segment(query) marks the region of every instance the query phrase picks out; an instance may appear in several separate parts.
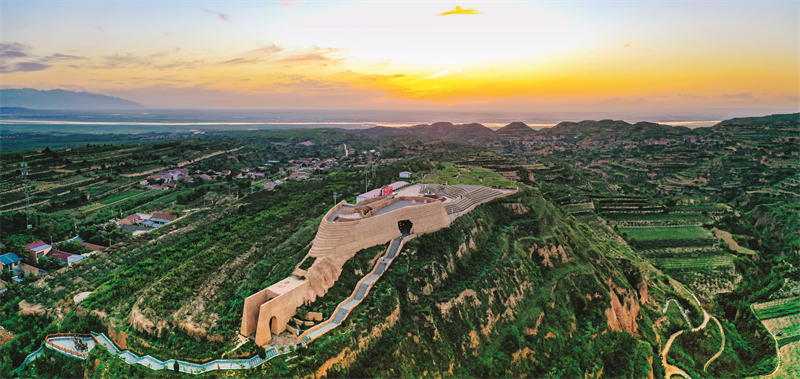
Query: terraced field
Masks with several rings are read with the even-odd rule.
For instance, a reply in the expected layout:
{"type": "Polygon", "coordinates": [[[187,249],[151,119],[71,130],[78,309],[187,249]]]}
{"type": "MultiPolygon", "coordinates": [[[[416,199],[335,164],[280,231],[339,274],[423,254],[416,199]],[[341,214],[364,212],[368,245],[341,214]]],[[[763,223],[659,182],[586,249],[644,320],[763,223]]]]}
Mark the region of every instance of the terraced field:
{"type": "Polygon", "coordinates": [[[587,203],[568,204],[562,206],[564,210],[568,213],[573,215],[580,214],[587,214],[594,213],[595,209],[593,203],[589,202],[587,203]]]}
{"type": "Polygon", "coordinates": [[[704,214],[687,212],[687,213],[605,215],[610,219],[610,223],[618,227],[618,231],[639,253],[657,267],[668,272],[672,276],[707,296],[731,291],[741,279],[733,264],[734,256],[725,252],[720,246],[716,237],[708,230],[698,225],[711,222],[710,218],[704,214]],[[621,225],[636,225],[640,227],[619,227],[621,225]],[[653,226],[660,225],[681,225],[679,226],[653,226]]]}
{"type": "Polygon", "coordinates": [[[709,217],[699,213],[667,213],[665,214],[646,214],[640,215],[618,214],[611,214],[606,217],[612,224],[621,227],[648,227],[687,226],[699,226],[713,221],[709,217]]]}
{"type": "Polygon", "coordinates": [[[629,240],[634,246],[641,247],[677,247],[690,246],[695,247],[704,246],[708,246],[716,244],[716,240],[712,234],[707,230],[699,226],[680,226],[676,227],[650,227],[628,228],[619,228],[619,232],[629,240]]]}
{"type": "Polygon", "coordinates": [[[763,320],[765,319],[781,317],[800,313],[800,297],[795,297],[791,298],[788,298],[770,301],[769,302],[754,304],[752,308],[758,318],[763,320]]]}
{"type": "Polygon", "coordinates": [[[694,258],[657,258],[651,260],[655,265],[667,270],[676,269],[687,269],[700,267],[709,268],[723,266],[732,266],[733,262],[733,257],[726,255],[718,255],[713,256],[694,258]]]}
{"type": "Polygon", "coordinates": [[[795,378],[800,377],[800,297],[792,297],[761,303],[754,304],[750,307],[775,339],[778,350],[778,355],[780,359],[778,367],[774,373],[761,378],[795,378]]]}

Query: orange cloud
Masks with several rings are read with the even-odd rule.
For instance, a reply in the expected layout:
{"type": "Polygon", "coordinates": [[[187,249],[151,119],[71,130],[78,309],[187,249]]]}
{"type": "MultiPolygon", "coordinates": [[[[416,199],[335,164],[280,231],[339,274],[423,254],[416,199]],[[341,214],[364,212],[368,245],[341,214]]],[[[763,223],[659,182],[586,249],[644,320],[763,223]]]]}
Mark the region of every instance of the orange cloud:
{"type": "Polygon", "coordinates": [[[438,16],[455,15],[473,15],[482,14],[482,13],[473,8],[464,9],[459,6],[457,6],[452,10],[448,11],[438,14],[438,16]]]}

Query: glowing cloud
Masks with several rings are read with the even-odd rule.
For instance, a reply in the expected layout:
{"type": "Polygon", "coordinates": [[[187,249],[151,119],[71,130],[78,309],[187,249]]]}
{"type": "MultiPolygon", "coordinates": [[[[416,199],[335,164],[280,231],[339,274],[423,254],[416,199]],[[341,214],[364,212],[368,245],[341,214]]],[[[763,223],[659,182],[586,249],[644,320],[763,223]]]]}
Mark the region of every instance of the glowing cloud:
{"type": "Polygon", "coordinates": [[[452,10],[437,14],[438,16],[457,15],[473,15],[482,14],[482,13],[473,8],[464,9],[459,6],[457,6],[452,10]]]}
{"type": "Polygon", "coordinates": [[[438,72],[430,76],[425,78],[426,79],[434,79],[439,77],[448,75],[450,74],[449,70],[445,70],[438,72]]]}

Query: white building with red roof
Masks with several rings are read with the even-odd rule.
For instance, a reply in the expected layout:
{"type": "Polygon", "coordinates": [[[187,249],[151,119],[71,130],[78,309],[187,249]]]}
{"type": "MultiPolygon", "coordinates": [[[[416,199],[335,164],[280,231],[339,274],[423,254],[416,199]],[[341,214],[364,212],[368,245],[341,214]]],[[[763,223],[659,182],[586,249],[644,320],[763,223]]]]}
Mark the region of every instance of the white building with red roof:
{"type": "Polygon", "coordinates": [[[26,247],[29,253],[27,259],[29,263],[34,264],[38,261],[38,259],[44,256],[52,250],[52,246],[43,242],[44,241],[40,240],[27,245],[26,247]]]}

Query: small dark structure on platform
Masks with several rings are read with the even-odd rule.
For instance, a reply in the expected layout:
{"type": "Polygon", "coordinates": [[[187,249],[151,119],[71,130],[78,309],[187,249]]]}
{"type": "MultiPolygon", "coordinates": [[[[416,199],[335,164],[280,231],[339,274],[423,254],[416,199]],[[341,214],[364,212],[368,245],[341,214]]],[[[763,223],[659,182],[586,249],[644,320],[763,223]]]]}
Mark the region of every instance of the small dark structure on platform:
{"type": "Polygon", "coordinates": [[[83,339],[78,336],[74,336],[73,339],[73,343],[77,351],[82,353],[87,351],[88,350],[88,346],[83,340],[83,339]]]}

